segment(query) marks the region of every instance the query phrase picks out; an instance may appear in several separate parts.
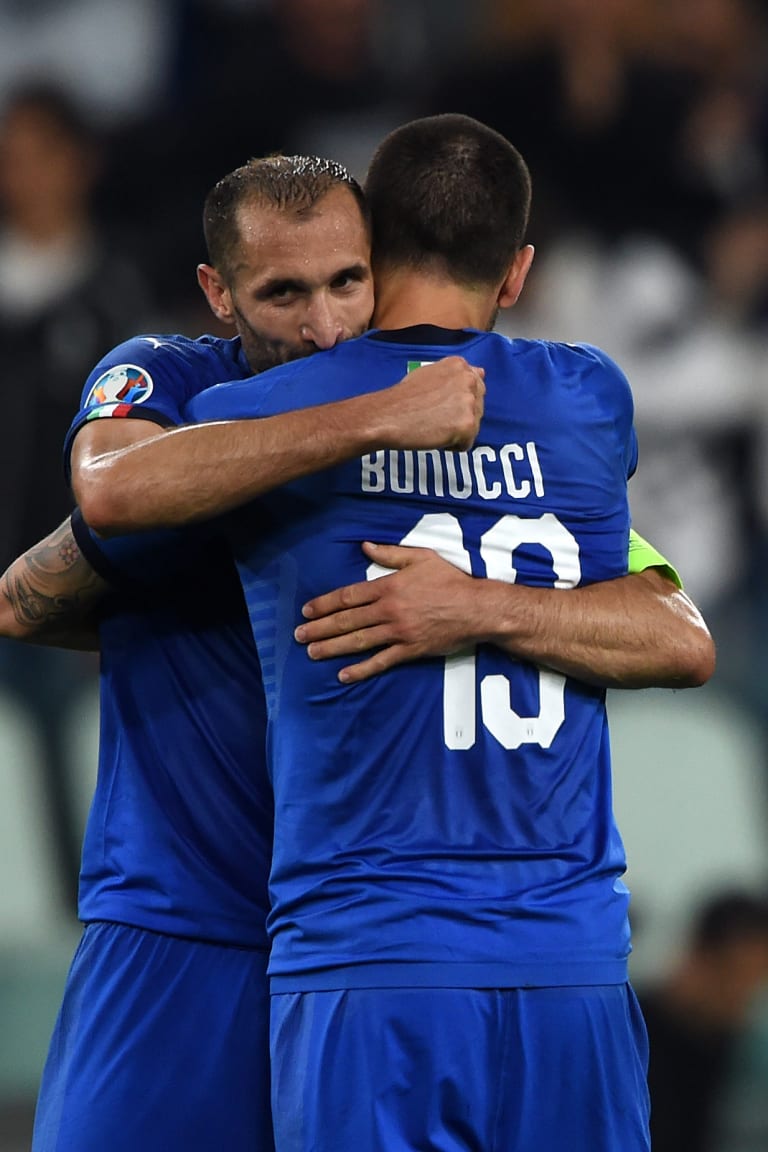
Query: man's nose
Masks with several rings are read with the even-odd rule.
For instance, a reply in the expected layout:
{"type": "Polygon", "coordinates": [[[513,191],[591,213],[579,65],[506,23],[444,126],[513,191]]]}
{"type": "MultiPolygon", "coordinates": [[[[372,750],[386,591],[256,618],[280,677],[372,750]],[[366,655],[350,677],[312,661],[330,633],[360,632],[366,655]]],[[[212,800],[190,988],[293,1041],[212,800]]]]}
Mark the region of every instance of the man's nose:
{"type": "Polygon", "coordinates": [[[342,322],[329,301],[321,299],[312,302],[305,322],[301,329],[301,335],[302,339],[315,343],[319,349],[327,349],[332,347],[343,339],[344,327],[342,322]]]}

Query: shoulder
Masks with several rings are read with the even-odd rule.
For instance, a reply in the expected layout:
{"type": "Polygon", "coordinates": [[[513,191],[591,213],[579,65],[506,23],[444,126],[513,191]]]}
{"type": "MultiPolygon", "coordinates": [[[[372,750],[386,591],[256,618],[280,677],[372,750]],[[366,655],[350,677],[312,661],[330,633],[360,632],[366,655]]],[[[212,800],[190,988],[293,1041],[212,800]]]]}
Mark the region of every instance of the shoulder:
{"type": "MultiPolygon", "coordinates": [[[[104,370],[122,364],[135,364],[147,370],[160,372],[167,368],[179,369],[186,367],[197,372],[208,366],[216,370],[225,365],[228,369],[227,375],[231,374],[231,366],[239,363],[240,349],[239,340],[207,336],[192,338],[176,334],[141,334],[124,341],[113,348],[99,361],[94,371],[104,370]]],[[[219,379],[227,378],[219,375],[219,379]]]]}
{"type": "Polygon", "coordinates": [[[548,361],[563,386],[583,389],[611,400],[612,404],[621,403],[632,404],[631,391],[627,377],[619,365],[604,349],[589,343],[570,343],[551,341],[528,342],[539,346],[537,353],[548,361]]]}
{"type": "Polygon", "coordinates": [[[624,375],[618,365],[605,350],[587,342],[568,342],[543,339],[497,337],[505,344],[508,355],[523,356],[548,361],[554,365],[584,372],[603,370],[624,375]]]}
{"type": "Polygon", "coordinates": [[[180,401],[220,380],[243,372],[238,363],[239,342],[209,337],[193,339],[178,335],[154,335],[148,334],[134,337],[118,345],[99,361],[88,377],[83,399],[83,408],[108,403],[146,403],[154,393],[174,393],[180,401]]]}
{"type": "Polygon", "coordinates": [[[112,348],[95,366],[88,378],[90,391],[85,401],[86,405],[123,399],[129,387],[143,378],[145,391],[151,392],[155,375],[160,377],[184,357],[184,338],[176,336],[141,335],[126,340],[112,348]]]}
{"type": "Polygon", "coordinates": [[[554,346],[561,350],[564,357],[569,356],[584,366],[585,371],[591,370],[601,370],[625,379],[624,373],[616,361],[603,349],[593,344],[580,342],[581,343],[559,343],[554,346]]]}
{"type": "Polygon", "coordinates": [[[563,345],[569,350],[582,367],[583,376],[588,386],[593,390],[596,397],[614,410],[618,408],[624,411],[631,419],[634,414],[633,399],[629,382],[623,370],[613,358],[601,348],[590,344],[563,345]]]}
{"type": "Polygon", "coordinates": [[[514,338],[492,333],[487,336],[486,354],[494,355],[517,369],[523,368],[543,382],[548,381],[563,388],[587,386],[591,388],[609,387],[621,393],[629,394],[629,385],[625,373],[611,356],[600,347],[585,342],[573,343],[542,339],[514,338]]]}

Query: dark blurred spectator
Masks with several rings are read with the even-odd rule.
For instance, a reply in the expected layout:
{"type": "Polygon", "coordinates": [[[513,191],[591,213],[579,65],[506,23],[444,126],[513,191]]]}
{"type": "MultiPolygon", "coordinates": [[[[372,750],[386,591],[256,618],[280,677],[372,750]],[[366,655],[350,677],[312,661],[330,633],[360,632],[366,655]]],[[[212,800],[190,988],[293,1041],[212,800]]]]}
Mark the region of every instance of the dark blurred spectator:
{"type": "Polygon", "coordinates": [[[768,337],[768,184],[761,195],[745,199],[722,216],[706,237],[705,269],[709,284],[712,310],[745,331],[755,331],[768,337]]]}
{"type": "Polygon", "coordinates": [[[713,211],[702,219],[697,256],[704,261],[708,260],[709,232],[732,214],[739,214],[768,193],[768,86],[766,76],[768,53],[768,14],[761,0],[666,0],[657,4],[659,23],[655,53],[658,64],[684,76],[690,95],[677,140],[683,190],[691,203],[708,199],[713,211]]]}
{"type": "Polygon", "coordinates": [[[186,0],[69,0],[0,0],[0,104],[32,75],[53,84],[69,95],[102,129],[110,129],[143,117],[164,100],[173,77],[172,69],[176,13],[186,0]]]}
{"type": "Polygon", "coordinates": [[[502,12],[522,7],[527,14],[518,38],[484,55],[463,71],[450,70],[435,86],[430,110],[467,112],[493,125],[519,146],[531,166],[539,202],[546,210],[533,220],[532,240],[567,229],[584,229],[605,240],[639,232],[658,236],[698,260],[704,235],[736,194],[753,193],[766,164],[763,131],[765,69],[753,65],[765,35],[765,13],[749,0],[678,0],[650,5],[644,0],[546,0],[524,4],[499,4],[502,12]],[[677,32],[688,6],[695,50],[677,32]]]}
{"type": "MultiPolygon", "coordinates": [[[[92,214],[91,195],[99,173],[97,144],[73,103],[56,89],[37,85],[17,89],[0,113],[0,355],[3,366],[3,409],[6,428],[0,466],[0,565],[4,568],[13,558],[52,529],[72,507],[61,464],[63,440],[90,369],[113,344],[143,328],[149,304],[143,276],[133,262],[120,254],[100,231],[92,214]]],[[[88,658],[7,644],[0,646],[0,687],[15,694],[32,713],[44,746],[54,833],[60,849],[63,883],[72,895],[79,857],[79,840],[67,791],[63,725],[69,721],[67,706],[93,668],[88,658]]]]}
{"type": "Polygon", "coordinates": [[[712,1152],[764,1152],[768,1147],[768,990],[756,999],[747,1026],[736,1044],[728,1077],[712,1152]]]}
{"type": "Polygon", "coordinates": [[[202,67],[186,74],[190,85],[190,122],[201,143],[199,161],[206,190],[221,173],[229,170],[249,156],[274,151],[301,152],[314,134],[315,126],[333,120],[339,129],[365,115],[374,115],[394,96],[375,49],[378,0],[274,0],[262,5],[225,5],[207,0],[198,0],[189,8],[187,41],[191,52],[190,62],[201,61],[202,67]]]}
{"type": "Polygon", "coordinates": [[[178,0],[162,0],[163,12],[175,12],[171,75],[164,87],[164,99],[141,118],[117,128],[105,194],[110,208],[131,231],[151,273],[171,327],[194,335],[210,327],[210,317],[193,275],[195,262],[202,258],[199,204],[223,171],[232,170],[252,156],[275,152],[315,154],[336,158],[362,179],[376,144],[390,129],[418,114],[419,102],[439,59],[444,67],[465,54],[479,21],[478,6],[461,0],[178,0]]]}
{"type": "Polygon", "coordinates": [[[275,152],[332,155],[362,176],[376,143],[395,123],[411,118],[408,103],[400,116],[400,90],[378,58],[376,31],[380,0],[267,0],[259,4],[217,0],[190,0],[179,9],[175,103],[120,136],[110,179],[111,201],[157,259],[157,288],[165,304],[179,317],[181,330],[211,325],[194,277],[194,264],[202,258],[199,204],[222,173],[236,168],[250,157],[275,152]]]}
{"type": "Polygon", "coordinates": [[[714,896],[703,904],[695,917],[685,949],[671,972],[655,986],[637,990],[650,1038],[649,1086],[651,1099],[651,1135],[653,1152],[713,1152],[716,1123],[735,1046],[746,1025],[753,1001],[768,979],[768,899],[764,895],[735,890],[714,896]]]}
{"type": "Polygon", "coordinates": [[[140,329],[150,309],[144,277],[136,266],[100,233],[91,209],[91,195],[99,173],[96,143],[72,102],[55,89],[36,86],[17,90],[0,113],[0,347],[4,369],[4,410],[9,431],[2,458],[2,486],[5,496],[0,514],[0,562],[3,566],[47,532],[71,507],[61,468],[62,443],[90,368],[114,343],[140,329]]]}
{"type": "MultiPolygon", "coordinates": [[[[659,194],[671,184],[672,139],[683,112],[684,89],[673,80],[650,84],[641,63],[634,0],[544,0],[536,4],[525,4],[524,35],[506,44],[499,40],[461,73],[454,70],[441,78],[432,96],[432,110],[465,112],[491,124],[516,144],[529,161],[539,206],[530,233],[536,241],[565,229],[584,228],[611,239],[624,229],[659,227],[659,194]]],[[[502,4],[502,11],[517,6],[502,4]]]]}

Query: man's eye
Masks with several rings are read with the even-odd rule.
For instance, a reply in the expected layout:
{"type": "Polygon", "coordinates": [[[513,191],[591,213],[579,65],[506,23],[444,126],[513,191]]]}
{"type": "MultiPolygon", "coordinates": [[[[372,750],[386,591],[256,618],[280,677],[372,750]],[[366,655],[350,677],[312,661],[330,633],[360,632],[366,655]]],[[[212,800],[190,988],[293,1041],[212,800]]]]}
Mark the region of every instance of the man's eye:
{"type": "Polygon", "coordinates": [[[337,290],[347,289],[360,283],[360,276],[353,273],[344,273],[333,280],[332,287],[337,290]]]}
{"type": "Polygon", "coordinates": [[[297,293],[295,288],[289,285],[276,286],[269,290],[265,298],[270,302],[279,304],[291,302],[295,297],[297,293]]]}

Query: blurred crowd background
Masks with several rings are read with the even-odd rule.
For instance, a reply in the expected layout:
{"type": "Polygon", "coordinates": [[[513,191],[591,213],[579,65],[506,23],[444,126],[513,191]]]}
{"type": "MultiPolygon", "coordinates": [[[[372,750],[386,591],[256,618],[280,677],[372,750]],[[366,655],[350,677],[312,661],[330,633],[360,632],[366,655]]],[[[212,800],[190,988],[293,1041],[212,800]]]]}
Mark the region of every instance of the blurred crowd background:
{"type": "MultiPolygon", "coordinates": [[[[505,134],[527,157],[535,186],[530,238],[538,253],[524,299],[502,322],[507,333],[602,345],[626,370],[636,398],[641,467],[630,485],[635,526],[673,560],[716,637],[719,662],[714,682],[696,693],[612,694],[617,812],[629,851],[636,943],[633,974],[659,1036],[653,1082],[661,1118],[665,1089],[677,1107],[675,1138],[657,1134],[655,1152],[755,1152],[768,1149],[768,1006],[761,998],[768,976],[768,657],[768,462],[768,4],[763,0],[0,0],[0,387],[6,430],[0,461],[0,560],[4,566],[58,523],[70,506],[61,471],[61,445],[89,369],[113,344],[137,332],[219,333],[195,282],[195,265],[205,258],[200,221],[203,196],[219,177],[252,156],[274,151],[329,154],[363,178],[373,148],[389,129],[418,115],[452,111],[472,114],[505,134]]],[[[0,1151],[21,1148],[47,1039],[77,928],[74,910],[79,843],[94,777],[98,717],[95,656],[28,649],[0,642],[0,1151]]]]}

